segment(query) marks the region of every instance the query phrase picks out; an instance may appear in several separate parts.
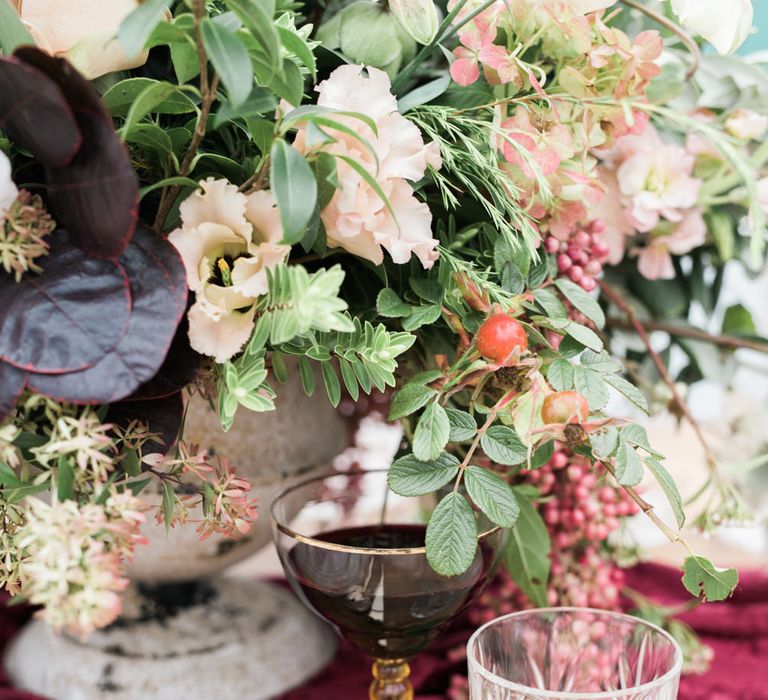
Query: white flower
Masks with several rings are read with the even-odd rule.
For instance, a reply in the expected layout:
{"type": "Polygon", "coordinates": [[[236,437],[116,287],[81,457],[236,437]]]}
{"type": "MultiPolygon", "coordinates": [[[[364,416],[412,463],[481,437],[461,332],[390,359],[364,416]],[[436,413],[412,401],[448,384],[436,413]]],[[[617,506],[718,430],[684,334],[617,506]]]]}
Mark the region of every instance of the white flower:
{"type": "Polygon", "coordinates": [[[746,141],[751,140],[761,140],[768,130],[768,116],[760,114],[752,110],[746,109],[738,109],[731,114],[726,121],[725,125],[728,132],[735,137],[746,141]]]}
{"type": "Polygon", "coordinates": [[[5,214],[17,198],[18,194],[18,190],[12,179],[11,164],[7,156],[0,150],[0,226],[4,220],[5,214]]]}
{"type": "Polygon", "coordinates": [[[735,52],[747,38],[752,28],[753,8],[751,0],[681,0],[671,0],[672,9],[686,29],[707,39],[723,55],[735,52]]]}
{"type": "MultiPolygon", "coordinates": [[[[377,134],[359,120],[349,116],[332,115],[357,132],[371,144],[374,154],[357,138],[328,128],[336,141],[319,147],[323,150],[355,161],[375,179],[389,200],[391,210],[361,174],[341,159],[337,160],[338,190],[321,214],[330,247],[341,247],[353,254],[379,264],[383,262],[383,249],[387,249],[395,263],[404,264],[415,254],[425,268],[431,267],[438,258],[437,241],[431,233],[432,216],[428,206],[417,198],[408,181],[415,182],[423,177],[428,166],[439,168],[441,164],[439,149],[436,143],[425,145],[420,130],[397,111],[397,102],[390,90],[390,80],[383,71],[368,67],[366,76],[361,65],[346,65],[335,70],[317,89],[319,94],[318,105],[327,108],[364,114],[376,123],[377,134]]],[[[301,129],[293,146],[304,153],[314,149],[307,142],[306,129],[301,129]]]]}
{"type": "Polygon", "coordinates": [[[217,362],[224,362],[239,352],[250,336],[253,327],[255,311],[254,300],[268,291],[267,270],[283,263],[290,253],[290,246],[280,244],[283,235],[280,217],[271,192],[259,191],[247,196],[225,180],[209,179],[200,183],[202,189],[192,194],[180,207],[182,226],[170,234],[169,240],[180,252],[186,268],[189,288],[196,294],[196,300],[188,315],[190,325],[189,336],[191,346],[200,353],[214,357],[217,362]]]}

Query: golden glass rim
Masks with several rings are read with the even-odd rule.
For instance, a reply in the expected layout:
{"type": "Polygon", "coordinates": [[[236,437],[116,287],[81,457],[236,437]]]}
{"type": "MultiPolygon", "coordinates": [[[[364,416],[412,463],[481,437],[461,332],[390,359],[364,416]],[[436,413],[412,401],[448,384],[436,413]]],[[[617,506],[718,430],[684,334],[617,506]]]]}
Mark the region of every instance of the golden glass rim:
{"type": "MultiPolygon", "coordinates": [[[[279,521],[275,513],[275,508],[279,501],[289,494],[314,482],[320,482],[335,477],[363,476],[367,474],[387,474],[389,469],[374,469],[357,472],[348,472],[334,471],[321,475],[305,479],[281,491],[275,498],[270,507],[270,518],[274,527],[281,532],[299,542],[323,549],[354,554],[385,556],[426,554],[426,546],[406,548],[381,548],[359,547],[328,542],[317,538],[301,534],[279,521]]],[[[495,526],[478,534],[477,538],[479,543],[503,528],[495,526]]]]}

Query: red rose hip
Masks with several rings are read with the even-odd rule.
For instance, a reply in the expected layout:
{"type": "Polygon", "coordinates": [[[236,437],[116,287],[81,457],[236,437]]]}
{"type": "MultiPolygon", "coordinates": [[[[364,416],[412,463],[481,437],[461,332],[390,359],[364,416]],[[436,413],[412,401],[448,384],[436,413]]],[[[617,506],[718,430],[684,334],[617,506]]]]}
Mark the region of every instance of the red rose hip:
{"type": "Polygon", "coordinates": [[[503,313],[499,313],[487,319],[481,326],[476,336],[478,349],[483,357],[503,366],[512,366],[516,364],[520,354],[528,348],[528,338],[522,325],[512,316],[503,313]]]}
{"type": "Polygon", "coordinates": [[[583,423],[587,420],[589,413],[588,403],[584,396],[574,390],[550,393],[544,400],[542,407],[542,420],[547,424],[583,423]]]}

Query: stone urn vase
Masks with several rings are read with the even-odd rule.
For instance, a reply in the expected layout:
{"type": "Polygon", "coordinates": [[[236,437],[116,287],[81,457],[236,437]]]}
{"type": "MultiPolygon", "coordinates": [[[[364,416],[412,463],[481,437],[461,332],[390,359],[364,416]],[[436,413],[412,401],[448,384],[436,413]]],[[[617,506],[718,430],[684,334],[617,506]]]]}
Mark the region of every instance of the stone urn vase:
{"type": "Polygon", "coordinates": [[[332,459],[348,444],[345,423],[320,392],[306,398],[295,371],[281,390],[275,412],[256,414],[241,409],[230,433],[222,433],[217,416],[200,397],[190,398],[184,440],[224,455],[251,484],[259,501],[259,518],[248,535],[236,541],[215,535],[200,543],[192,521],[169,532],[149,518],[144,527],[149,544],[139,548],[128,568],[131,585],[125,594],[123,615],[112,625],[84,640],[57,633],[41,620],[33,620],[13,642],[5,657],[5,668],[15,686],[55,700],[259,700],[273,698],[302,683],[323,668],[334,655],[336,644],[332,629],[305,609],[285,588],[265,582],[220,576],[226,568],[253,554],[271,542],[269,507],[278,492],[293,482],[330,470],[332,459]]]}

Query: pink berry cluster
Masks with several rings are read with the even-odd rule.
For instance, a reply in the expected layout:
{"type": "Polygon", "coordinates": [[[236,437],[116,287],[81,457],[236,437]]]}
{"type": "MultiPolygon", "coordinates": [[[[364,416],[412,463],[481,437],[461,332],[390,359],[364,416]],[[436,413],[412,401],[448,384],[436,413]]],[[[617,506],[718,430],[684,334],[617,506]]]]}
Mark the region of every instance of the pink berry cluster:
{"type": "Polygon", "coordinates": [[[571,235],[566,241],[549,234],[543,243],[547,252],[556,256],[558,272],[583,288],[587,292],[594,290],[597,284],[596,280],[601,273],[610,251],[608,246],[604,240],[605,227],[602,221],[597,220],[590,223],[571,235]]]}
{"type": "MultiPolygon", "coordinates": [[[[586,459],[561,446],[555,450],[549,462],[540,469],[520,472],[523,481],[535,485],[542,496],[539,511],[547,526],[552,540],[552,566],[548,596],[550,604],[613,609],[618,608],[620,591],[623,583],[623,572],[614,565],[607,551],[607,537],[620,526],[620,519],[638,513],[638,508],[624,491],[611,483],[592,467],[586,459]]],[[[510,577],[505,574],[500,577],[501,601],[505,601],[515,586],[510,577]]],[[[519,590],[511,610],[531,606],[519,590]]]]}

